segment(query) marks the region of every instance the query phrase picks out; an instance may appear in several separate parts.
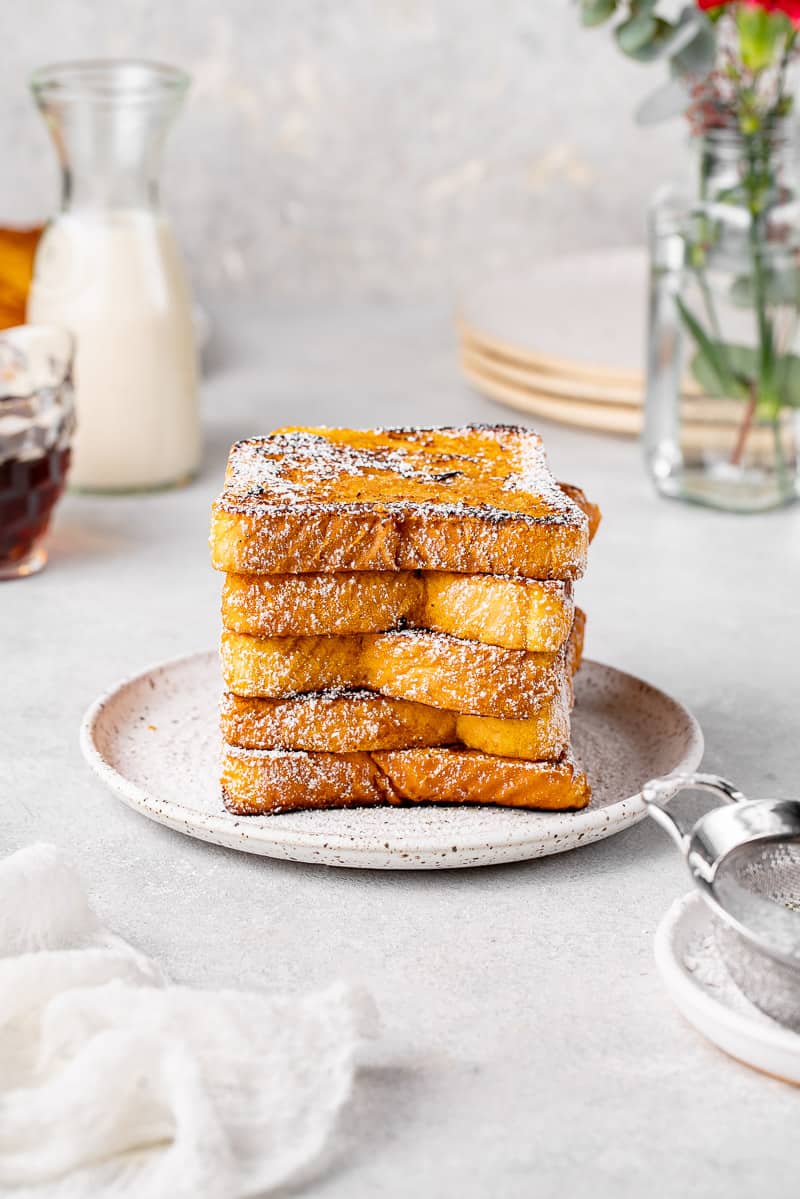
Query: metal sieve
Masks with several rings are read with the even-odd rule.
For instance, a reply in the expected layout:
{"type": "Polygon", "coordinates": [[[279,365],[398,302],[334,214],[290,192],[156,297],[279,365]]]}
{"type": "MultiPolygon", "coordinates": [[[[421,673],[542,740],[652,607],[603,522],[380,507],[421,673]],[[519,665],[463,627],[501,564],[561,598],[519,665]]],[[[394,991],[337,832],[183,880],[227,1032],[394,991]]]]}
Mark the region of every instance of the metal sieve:
{"type": "Polygon", "coordinates": [[[756,1006],[787,1027],[800,1031],[800,801],[771,799],[750,801],[728,781],[708,773],[652,779],[641,791],[650,816],[667,831],[680,848],[695,883],[714,914],[714,930],[719,952],[733,981],[756,1006]],[[687,829],[668,807],[679,793],[688,789],[708,791],[722,797],[724,805],[708,811],[687,829]]]}

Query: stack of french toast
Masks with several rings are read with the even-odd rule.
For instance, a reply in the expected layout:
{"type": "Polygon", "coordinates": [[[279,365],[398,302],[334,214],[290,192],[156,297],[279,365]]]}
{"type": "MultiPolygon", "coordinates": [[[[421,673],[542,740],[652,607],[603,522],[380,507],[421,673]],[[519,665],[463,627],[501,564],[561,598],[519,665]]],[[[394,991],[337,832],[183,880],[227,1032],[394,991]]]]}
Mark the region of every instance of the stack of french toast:
{"type": "Polygon", "coordinates": [[[573,583],[582,573],[599,514],[578,489],[556,482],[549,470],[540,437],[530,430],[507,426],[470,426],[455,428],[365,430],[296,428],[237,443],[231,449],[223,492],[212,508],[212,565],[225,573],[222,602],[222,786],[225,805],[236,813],[276,813],[304,809],[414,803],[475,803],[546,809],[582,808],[590,801],[589,783],[569,750],[573,679],[582,655],[584,617],[574,604],[573,583]]]}

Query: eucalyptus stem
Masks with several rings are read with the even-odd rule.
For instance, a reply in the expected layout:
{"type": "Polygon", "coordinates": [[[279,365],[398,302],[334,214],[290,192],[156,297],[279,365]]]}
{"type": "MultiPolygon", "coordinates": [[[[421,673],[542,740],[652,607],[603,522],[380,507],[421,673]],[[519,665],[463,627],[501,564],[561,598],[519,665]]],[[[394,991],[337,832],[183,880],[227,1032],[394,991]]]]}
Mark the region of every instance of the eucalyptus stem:
{"type": "Polygon", "coordinates": [[[693,271],[703,299],[707,317],[713,334],[727,360],[727,354],[717,313],[712,294],[703,269],[696,266],[693,271]]]}
{"type": "Polygon", "coordinates": [[[732,465],[740,465],[752,425],[763,390],[772,371],[774,355],[774,335],[767,308],[763,250],[763,229],[762,204],[758,198],[759,188],[759,168],[763,178],[767,176],[769,153],[769,135],[762,131],[760,135],[750,135],[746,138],[748,171],[745,182],[750,220],[748,234],[753,276],[754,304],[757,318],[759,347],[758,380],[752,383],[750,396],[730,460],[732,465]],[[762,161],[759,165],[759,147],[762,161]]]}
{"type": "MultiPolygon", "coordinates": [[[[691,268],[700,290],[709,325],[717,344],[727,376],[733,378],[733,373],[712,293],[703,266],[692,263],[691,268]]],[[[708,187],[710,171],[709,154],[704,147],[701,151],[700,170],[700,198],[705,203],[708,199],[708,187]]],[[[706,235],[708,241],[711,236],[710,229],[706,228],[706,235]]],[[[708,225],[708,217],[703,217],[703,224],[708,225]]],[[[690,251],[690,262],[692,257],[692,251],[690,251]]]]}
{"type": "MultiPolygon", "coordinates": [[[[722,339],[721,332],[712,295],[703,268],[692,262],[692,268],[702,296],[708,320],[715,338],[722,346],[722,339]]],[[[700,161],[700,198],[705,203],[708,198],[708,186],[710,170],[709,157],[706,148],[702,145],[700,161]]],[[[708,219],[703,217],[703,226],[708,219]]],[[[694,251],[690,251],[690,259],[694,251]]]]}
{"type": "Polygon", "coordinates": [[[797,40],[797,29],[793,28],[786,38],[778,72],[777,96],[783,97],[786,92],[787,71],[793,57],[797,40]]]}
{"type": "MultiPolygon", "coordinates": [[[[764,382],[764,377],[771,366],[774,350],[772,329],[766,306],[766,293],[763,257],[763,229],[762,210],[756,198],[758,164],[757,159],[756,138],[750,137],[748,141],[748,207],[750,212],[749,241],[753,266],[754,296],[758,323],[760,362],[760,382],[764,382]]],[[[768,147],[763,157],[768,158],[768,147]]]]}

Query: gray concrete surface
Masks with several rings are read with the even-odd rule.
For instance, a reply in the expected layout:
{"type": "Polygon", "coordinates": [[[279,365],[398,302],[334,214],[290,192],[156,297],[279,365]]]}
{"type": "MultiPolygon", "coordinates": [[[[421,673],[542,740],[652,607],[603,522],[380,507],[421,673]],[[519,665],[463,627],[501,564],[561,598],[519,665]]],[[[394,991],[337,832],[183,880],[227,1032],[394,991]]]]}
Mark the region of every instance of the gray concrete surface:
{"type": "MultiPolygon", "coordinates": [[[[219,583],[207,563],[207,517],[231,440],[286,422],[371,423],[515,419],[467,391],[457,376],[448,314],[433,308],[340,309],[336,315],[276,314],[251,308],[219,320],[205,396],[207,458],[201,477],[185,491],[135,499],[68,497],[59,511],[49,568],[41,576],[0,587],[2,794],[0,852],[43,838],[73,851],[102,917],[186,984],[304,991],[341,976],[364,982],[377,998],[385,1031],[345,1121],[336,1160],[310,1192],[334,1199],[414,1195],[431,1199],[564,1199],[576,1196],[675,1199],[795,1199],[798,1186],[796,1145],[800,1092],[726,1059],[682,1021],[663,992],[652,958],[653,929],[672,899],[688,890],[685,870],[661,833],[647,822],[608,841],[558,858],[478,871],[396,875],[299,866],[227,852],[171,833],[128,810],[96,781],[79,754],[77,732],[83,710],[117,678],[163,658],[215,643],[219,583]]],[[[800,510],[744,519],[694,510],[655,498],[633,443],[542,425],[557,474],[583,484],[606,514],[579,597],[589,614],[587,653],[664,686],[691,706],[706,731],[706,764],[754,792],[797,794],[799,686],[796,598],[800,590],[800,510]]]]}
{"type": "Polygon", "coordinates": [[[193,72],[195,87],[168,143],[163,190],[201,295],[259,285],[269,297],[440,295],[470,275],[548,252],[632,242],[643,237],[646,200],[683,157],[682,123],[643,132],[632,123],[635,102],[663,79],[661,67],[642,67],[618,55],[606,31],[583,31],[572,0],[292,0],[117,0],[102,5],[95,0],[27,0],[5,6],[0,19],[4,60],[0,89],[0,220],[25,221],[48,214],[56,200],[55,159],[43,125],[27,94],[27,76],[41,63],[76,57],[142,55],[176,62],[193,72]]]}

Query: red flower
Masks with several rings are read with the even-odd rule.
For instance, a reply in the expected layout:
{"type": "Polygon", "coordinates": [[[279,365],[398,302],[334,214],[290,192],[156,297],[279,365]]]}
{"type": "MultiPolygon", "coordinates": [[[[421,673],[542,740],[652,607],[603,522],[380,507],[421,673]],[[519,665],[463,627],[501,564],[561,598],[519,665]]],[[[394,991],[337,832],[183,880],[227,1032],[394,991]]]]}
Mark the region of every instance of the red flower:
{"type": "MultiPolygon", "coordinates": [[[[800,0],[744,0],[752,7],[758,7],[770,12],[780,12],[784,14],[796,25],[800,28],[800,0]]],[[[706,10],[723,7],[736,2],[736,0],[697,0],[698,5],[701,9],[706,10]]]]}

